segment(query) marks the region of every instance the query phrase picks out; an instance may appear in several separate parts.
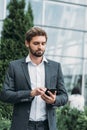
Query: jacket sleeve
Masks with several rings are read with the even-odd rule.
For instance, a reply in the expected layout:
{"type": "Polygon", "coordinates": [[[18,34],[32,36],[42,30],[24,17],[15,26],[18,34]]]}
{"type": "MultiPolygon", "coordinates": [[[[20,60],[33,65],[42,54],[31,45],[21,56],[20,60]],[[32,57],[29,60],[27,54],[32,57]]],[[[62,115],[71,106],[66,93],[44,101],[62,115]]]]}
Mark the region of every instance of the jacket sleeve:
{"type": "Polygon", "coordinates": [[[56,100],[54,104],[56,106],[62,106],[66,104],[68,100],[68,96],[65,86],[64,79],[61,67],[61,66],[59,62],[58,69],[58,73],[57,82],[57,86],[56,86],[58,90],[58,93],[56,97],[56,100]]]}
{"type": "Polygon", "coordinates": [[[29,102],[30,100],[30,103],[33,99],[30,95],[31,90],[27,89],[28,90],[17,90],[15,89],[15,85],[14,74],[13,69],[11,64],[10,63],[6,74],[4,83],[2,89],[0,93],[0,99],[1,101],[14,104],[14,103],[25,102],[29,102]]]}

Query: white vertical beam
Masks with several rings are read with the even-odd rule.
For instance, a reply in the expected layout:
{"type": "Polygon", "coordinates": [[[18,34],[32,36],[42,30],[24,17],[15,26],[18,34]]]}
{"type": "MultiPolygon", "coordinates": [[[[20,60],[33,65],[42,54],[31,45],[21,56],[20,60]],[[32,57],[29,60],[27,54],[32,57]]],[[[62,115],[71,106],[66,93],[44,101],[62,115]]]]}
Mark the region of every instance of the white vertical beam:
{"type": "Polygon", "coordinates": [[[4,11],[3,20],[6,16],[6,0],[4,0],[4,11]]]}
{"type": "Polygon", "coordinates": [[[3,20],[6,16],[6,0],[0,0],[0,20],[3,20]]]}
{"type": "Polygon", "coordinates": [[[42,25],[46,24],[45,23],[45,1],[43,0],[43,4],[42,17],[42,25]]]}

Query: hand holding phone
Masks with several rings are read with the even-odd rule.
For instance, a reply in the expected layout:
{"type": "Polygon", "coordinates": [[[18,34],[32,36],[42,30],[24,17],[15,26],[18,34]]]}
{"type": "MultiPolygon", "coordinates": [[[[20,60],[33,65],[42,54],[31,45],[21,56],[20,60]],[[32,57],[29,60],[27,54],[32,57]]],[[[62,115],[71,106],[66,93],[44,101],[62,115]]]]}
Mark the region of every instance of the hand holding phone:
{"type": "Polygon", "coordinates": [[[49,96],[51,95],[47,92],[49,91],[53,93],[53,94],[58,90],[56,89],[48,89],[47,87],[47,91],[46,89],[45,93],[48,97],[49,96]]]}

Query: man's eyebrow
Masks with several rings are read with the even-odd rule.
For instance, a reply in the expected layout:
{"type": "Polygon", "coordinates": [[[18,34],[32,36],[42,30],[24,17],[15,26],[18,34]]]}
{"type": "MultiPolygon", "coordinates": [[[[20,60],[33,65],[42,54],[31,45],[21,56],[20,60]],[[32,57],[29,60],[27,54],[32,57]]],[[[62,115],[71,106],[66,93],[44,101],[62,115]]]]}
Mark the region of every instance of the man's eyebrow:
{"type": "Polygon", "coordinates": [[[36,41],[32,42],[35,43],[46,43],[46,41],[40,41],[42,42],[36,41]]]}

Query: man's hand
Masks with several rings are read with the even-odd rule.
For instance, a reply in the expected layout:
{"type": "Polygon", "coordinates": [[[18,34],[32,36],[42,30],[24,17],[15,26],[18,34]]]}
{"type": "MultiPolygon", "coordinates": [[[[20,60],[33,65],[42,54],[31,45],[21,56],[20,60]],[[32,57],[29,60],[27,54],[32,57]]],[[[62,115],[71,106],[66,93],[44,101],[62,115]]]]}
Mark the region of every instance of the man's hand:
{"type": "Polygon", "coordinates": [[[54,104],[54,103],[56,99],[56,92],[53,94],[52,92],[48,91],[49,95],[48,97],[45,93],[42,93],[41,97],[46,103],[50,104],[54,104]]]}
{"type": "Polygon", "coordinates": [[[47,88],[38,88],[40,87],[36,88],[33,90],[32,90],[30,94],[32,97],[40,95],[43,95],[46,89],[47,88]]]}

